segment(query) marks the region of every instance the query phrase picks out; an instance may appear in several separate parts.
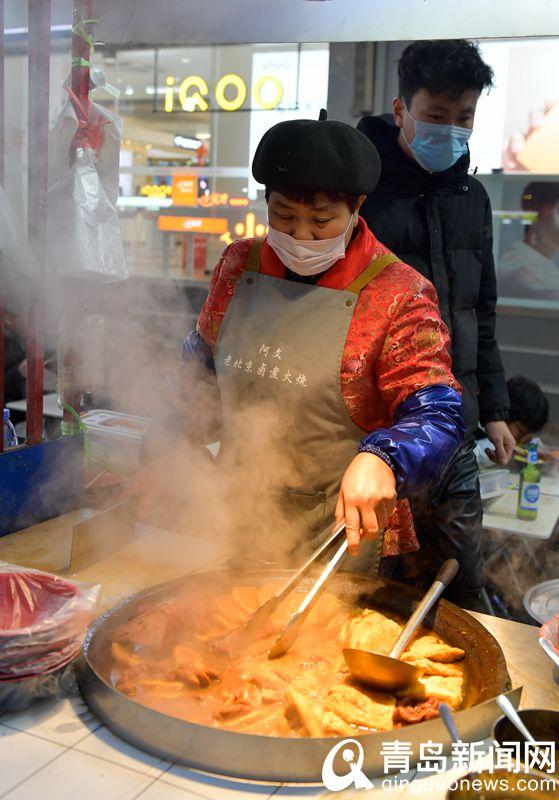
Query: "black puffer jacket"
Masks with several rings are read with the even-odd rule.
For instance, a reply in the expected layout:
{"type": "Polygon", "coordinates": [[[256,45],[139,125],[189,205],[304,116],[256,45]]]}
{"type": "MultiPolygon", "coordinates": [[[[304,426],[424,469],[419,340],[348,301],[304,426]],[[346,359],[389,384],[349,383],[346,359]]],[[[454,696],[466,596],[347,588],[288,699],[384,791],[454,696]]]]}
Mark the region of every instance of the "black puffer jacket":
{"type": "Polygon", "coordinates": [[[472,438],[480,418],[482,423],[506,419],[509,402],[502,362],[495,336],[496,281],[492,249],[492,223],[490,201],[481,183],[468,174],[469,155],[465,155],[450,169],[440,173],[429,173],[403,152],[397,142],[399,131],[391,115],[364,117],[357,126],[375,145],[381,157],[382,171],[378,186],[366,200],[360,212],[377,238],[433,283],[438,295],[441,314],[450,329],[452,344],[453,372],[462,385],[467,439],[472,438]]]}

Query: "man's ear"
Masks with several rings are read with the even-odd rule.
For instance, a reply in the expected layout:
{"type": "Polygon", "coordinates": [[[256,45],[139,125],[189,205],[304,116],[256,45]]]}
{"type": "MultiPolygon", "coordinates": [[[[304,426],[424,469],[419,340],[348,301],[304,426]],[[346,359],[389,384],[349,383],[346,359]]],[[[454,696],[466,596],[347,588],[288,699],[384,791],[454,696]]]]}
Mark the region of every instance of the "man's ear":
{"type": "Polygon", "coordinates": [[[397,127],[402,128],[404,123],[403,119],[405,108],[403,100],[399,97],[395,97],[392,102],[392,107],[394,119],[397,127]]]}

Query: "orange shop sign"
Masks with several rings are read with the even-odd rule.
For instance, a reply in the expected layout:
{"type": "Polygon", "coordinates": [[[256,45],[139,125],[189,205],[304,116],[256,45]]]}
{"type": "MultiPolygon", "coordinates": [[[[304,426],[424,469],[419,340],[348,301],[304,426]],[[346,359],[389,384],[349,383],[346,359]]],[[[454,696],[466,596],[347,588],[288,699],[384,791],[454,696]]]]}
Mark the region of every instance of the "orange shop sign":
{"type": "Polygon", "coordinates": [[[208,193],[200,196],[197,201],[198,205],[205,208],[224,206],[228,205],[232,207],[245,207],[249,205],[249,201],[248,198],[242,197],[231,197],[226,193],[208,193]]]}
{"type": "Polygon", "coordinates": [[[190,232],[222,235],[227,232],[229,225],[227,218],[173,216],[162,215],[158,217],[158,229],[162,231],[175,232],[190,232]]]}
{"type": "Polygon", "coordinates": [[[174,175],[172,186],[172,203],[175,205],[192,206],[196,206],[198,197],[198,180],[196,175],[185,175],[174,175]]]}

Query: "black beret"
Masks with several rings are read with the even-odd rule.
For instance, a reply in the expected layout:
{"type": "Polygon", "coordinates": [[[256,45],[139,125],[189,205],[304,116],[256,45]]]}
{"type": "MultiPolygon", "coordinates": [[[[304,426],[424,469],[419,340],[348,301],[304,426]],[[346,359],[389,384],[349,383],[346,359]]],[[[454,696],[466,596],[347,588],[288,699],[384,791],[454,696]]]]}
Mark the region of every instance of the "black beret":
{"type": "Polygon", "coordinates": [[[281,122],[270,128],[263,136],[256,150],[252,165],[252,173],[256,181],[274,189],[329,191],[358,195],[368,194],[374,190],[380,176],[381,166],[379,155],[371,141],[361,132],[345,123],[325,119],[326,113],[322,111],[319,120],[300,119],[281,122]]]}

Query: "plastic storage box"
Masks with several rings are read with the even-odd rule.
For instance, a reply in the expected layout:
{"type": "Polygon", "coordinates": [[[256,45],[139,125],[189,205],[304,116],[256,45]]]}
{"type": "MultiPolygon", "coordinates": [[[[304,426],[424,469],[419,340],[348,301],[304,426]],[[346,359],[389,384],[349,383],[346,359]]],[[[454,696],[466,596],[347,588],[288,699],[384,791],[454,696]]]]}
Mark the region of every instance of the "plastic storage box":
{"type": "Polygon", "coordinates": [[[480,492],[482,500],[488,500],[499,496],[503,494],[507,491],[510,481],[510,472],[506,469],[489,468],[485,470],[481,470],[479,474],[480,486],[480,492]]]}
{"type": "Polygon", "coordinates": [[[99,453],[106,452],[106,457],[112,469],[128,474],[137,470],[140,464],[140,453],[143,438],[150,424],[150,419],[102,409],[88,411],[82,417],[82,421],[87,427],[87,435],[91,444],[99,446],[99,453]]]}

